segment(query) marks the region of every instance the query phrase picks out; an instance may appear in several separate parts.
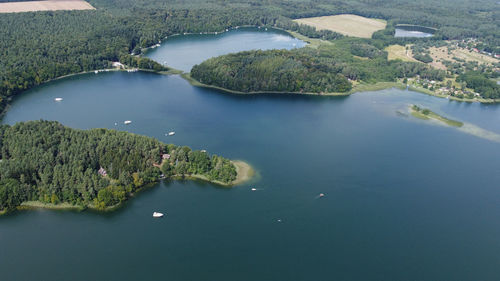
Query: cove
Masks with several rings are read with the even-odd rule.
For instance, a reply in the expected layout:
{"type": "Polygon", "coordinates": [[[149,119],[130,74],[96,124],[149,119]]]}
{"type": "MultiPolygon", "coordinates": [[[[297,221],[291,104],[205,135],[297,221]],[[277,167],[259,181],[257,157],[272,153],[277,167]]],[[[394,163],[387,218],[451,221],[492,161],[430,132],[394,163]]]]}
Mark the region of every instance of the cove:
{"type": "Polygon", "coordinates": [[[448,127],[436,125],[396,113],[414,103],[447,117],[500,134],[500,106],[492,104],[461,103],[397,89],[359,93],[346,97],[329,97],[286,95],[231,95],[192,86],[178,75],[167,76],[148,73],[109,72],[76,76],[51,82],[17,97],[2,121],[7,124],[40,118],[59,121],[73,128],[112,128],[155,137],[165,142],[206,150],[233,159],[244,159],[257,170],[258,176],[251,182],[229,189],[195,181],[164,181],[138,194],[117,211],[112,213],[40,211],[22,212],[0,218],[0,269],[3,280],[140,280],[145,279],[200,280],[494,280],[500,273],[497,262],[500,258],[500,203],[500,172],[500,144],[448,127]],[[163,220],[153,220],[150,215],[155,209],[167,213],[163,220]],[[175,136],[166,138],[165,133],[175,129],[175,136]],[[63,102],[55,103],[54,97],[63,97],[63,102]],[[133,120],[129,126],[123,125],[123,120],[133,120]]]}

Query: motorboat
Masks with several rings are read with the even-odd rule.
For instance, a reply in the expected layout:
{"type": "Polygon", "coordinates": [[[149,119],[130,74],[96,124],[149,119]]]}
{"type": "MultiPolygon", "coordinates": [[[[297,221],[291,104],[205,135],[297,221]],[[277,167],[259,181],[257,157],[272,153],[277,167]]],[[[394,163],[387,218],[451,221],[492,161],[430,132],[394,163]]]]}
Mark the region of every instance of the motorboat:
{"type": "Polygon", "coordinates": [[[125,123],[123,124],[127,125],[132,123],[132,121],[128,120],[127,120],[123,122],[125,123]]]}
{"type": "Polygon", "coordinates": [[[54,99],[56,102],[62,101],[64,99],[62,98],[58,97],[54,99]]]}
{"type": "Polygon", "coordinates": [[[164,216],[164,214],[159,212],[153,212],[153,218],[160,218],[164,216]]]}

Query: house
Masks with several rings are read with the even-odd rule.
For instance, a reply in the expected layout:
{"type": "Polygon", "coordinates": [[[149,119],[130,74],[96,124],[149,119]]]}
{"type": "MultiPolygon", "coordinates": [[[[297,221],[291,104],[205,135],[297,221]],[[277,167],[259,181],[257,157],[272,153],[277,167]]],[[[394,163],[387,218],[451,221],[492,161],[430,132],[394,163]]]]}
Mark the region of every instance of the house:
{"type": "Polygon", "coordinates": [[[163,154],[162,157],[162,159],[167,160],[169,160],[171,156],[170,154],[163,154]]]}
{"type": "Polygon", "coordinates": [[[99,171],[98,169],[98,174],[102,176],[107,176],[107,171],[102,167],[100,167],[99,171]]]}
{"type": "Polygon", "coordinates": [[[121,69],[124,68],[126,67],[121,63],[119,62],[112,62],[112,67],[121,69]]]}

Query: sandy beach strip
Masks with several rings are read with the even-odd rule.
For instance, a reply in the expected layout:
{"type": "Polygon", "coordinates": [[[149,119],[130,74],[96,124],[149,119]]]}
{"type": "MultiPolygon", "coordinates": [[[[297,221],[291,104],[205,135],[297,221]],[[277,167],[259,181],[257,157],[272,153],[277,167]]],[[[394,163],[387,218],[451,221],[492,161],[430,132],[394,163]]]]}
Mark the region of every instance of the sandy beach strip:
{"type": "Polygon", "coordinates": [[[232,161],[231,162],[236,166],[237,178],[230,184],[235,185],[237,185],[247,181],[253,177],[255,173],[255,172],[251,166],[247,163],[243,161],[236,160],[232,161]]]}

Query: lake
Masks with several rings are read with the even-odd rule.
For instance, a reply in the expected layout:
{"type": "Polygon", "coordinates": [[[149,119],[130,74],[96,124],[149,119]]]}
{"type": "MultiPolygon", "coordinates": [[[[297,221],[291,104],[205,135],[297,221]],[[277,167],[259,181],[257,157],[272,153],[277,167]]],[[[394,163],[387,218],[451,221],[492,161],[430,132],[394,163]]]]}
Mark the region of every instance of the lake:
{"type": "MultiPolygon", "coordinates": [[[[148,73],[109,72],[75,76],[45,84],[17,97],[2,122],[7,123],[40,119],[57,120],[68,126],[84,129],[100,127],[124,130],[157,138],[162,141],[202,149],[233,159],[243,159],[252,165],[259,173],[251,182],[229,189],[194,181],[164,181],[139,193],[117,211],[109,213],[53,211],[46,210],[26,211],[0,217],[0,264],[1,280],[261,280],[496,280],[500,274],[500,144],[456,129],[418,120],[404,114],[410,104],[418,104],[450,118],[473,124],[496,134],[500,133],[500,106],[462,103],[397,89],[360,93],[347,97],[328,97],[285,95],[228,95],[209,89],[193,87],[179,76],[167,76],[148,73]],[[163,219],[152,219],[153,210],[167,213],[163,219]],[[166,137],[165,132],[176,130],[176,136],[166,137]],[[54,102],[54,97],[63,97],[63,102],[54,102]],[[133,120],[129,126],[123,125],[123,120],[133,120]]],[[[218,37],[208,36],[197,43],[202,49],[219,48],[214,42],[218,37]]],[[[253,41],[262,37],[263,32],[250,32],[253,41]]],[[[168,52],[168,43],[157,50],[168,52]]],[[[222,36],[237,36],[239,31],[222,36]]],[[[199,49],[193,56],[206,53],[199,49]]],[[[238,42],[229,39],[224,45],[238,42]]]]}
{"type": "Polygon", "coordinates": [[[411,25],[397,25],[395,29],[395,37],[410,37],[421,38],[432,37],[434,34],[436,30],[429,28],[421,26],[411,25]]]}
{"type": "Polygon", "coordinates": [[[280,30],[264,28],[255,28],[243,27],[236,29],[232,29],[227,32],[216,34],[192,34],[177,36],[171,36],[164,40],[160,47],[148,50],[146,56],[161,63],[165,63],[174,68],[188,73],[194,65],[202,62],[209,58],[242,51],[259,49],[263,50],[274,49],[289,49],[303,47],[306,43],[289,35],[288,33],[280,30]]]}

